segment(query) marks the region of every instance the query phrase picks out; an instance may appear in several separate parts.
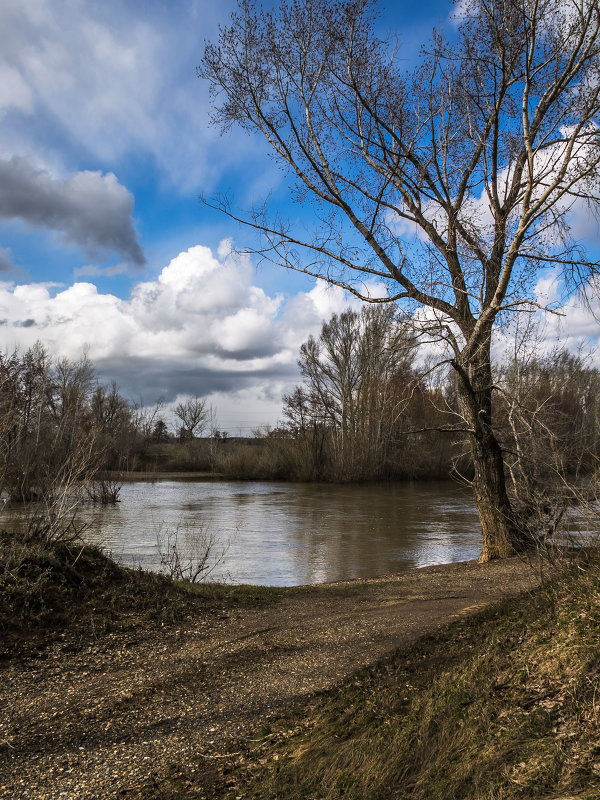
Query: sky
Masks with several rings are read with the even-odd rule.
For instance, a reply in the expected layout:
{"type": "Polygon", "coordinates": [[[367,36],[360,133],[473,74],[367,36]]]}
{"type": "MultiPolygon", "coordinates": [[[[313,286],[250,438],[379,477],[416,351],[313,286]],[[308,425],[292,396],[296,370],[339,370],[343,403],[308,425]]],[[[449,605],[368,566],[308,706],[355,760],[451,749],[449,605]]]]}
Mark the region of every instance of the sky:
{"type": "MultiPolygon", "coordinates": [[[[199,196],[229,191],[245,207],[272,197],[286,206],[286,178],[268,157],[263,141],[238,130],[224,134],[210,123],[209,86],[195,75],[207,40],[215,40],[219,24],[227,24],[235,4],[227,0],[144,0],[2,0],[0,7],[0,348],[9,351],[42,341],[54,356],[77,359],[86,351],[103,381],[115,379],[128,399],[150,406],[160,398],[169,404],[186,395],[204,396],[215,407],[220,428],[244,436],[262,424],[275,424],[281,416],[281,396],[299,381],[297,358],[300,344],[320,329],[321,322],[353,302],[339,289],[240,254],[249,232],[199,203],[199,196]]],[[[420,3],[395,2],[389,20],[399,33],[409,62],[437,24],[448,22],[449,3],[424,0],[420,3]]],[[[567,336],[593,337],[598,323],[573,305],[567,336]]]]}

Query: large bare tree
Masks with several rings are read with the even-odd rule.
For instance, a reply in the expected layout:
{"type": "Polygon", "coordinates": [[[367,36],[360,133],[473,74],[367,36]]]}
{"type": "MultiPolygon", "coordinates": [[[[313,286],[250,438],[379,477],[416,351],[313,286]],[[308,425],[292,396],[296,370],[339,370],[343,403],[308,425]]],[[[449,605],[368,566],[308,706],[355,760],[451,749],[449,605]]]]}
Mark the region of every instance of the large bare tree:
{"type": "Polygon", "coordinates": [[[569,218],[573,205],[598,200],[600,80],[600,0],[464,0],[455,7],[456,26],[449,39],[435,31],[418,67],[408,73],[393,39],[377,34],[383,23],[374,0],[290,0],[267,12],[248,0],[242,0],[229,26],[221,30],[219,41],[206,47],[200,73],[213,84],[216,120],[226,128],[234,123],[265,136],[276,159],[290,169],[295,199],[316,211],[314,235],[306,238],[263,208],[246,215],[235,212],[227,198],[215,198],[212,204],[260,230],[267,240],[264,250],[278,263],[332,281],[368,301],[373,280],[388,283],[388,301],[407,305],[428,335],[444,340],[457,379],[462,425],[470,441],[475,471],[474,492],[482,528],[482,560],[505,556],[525,546],[526,535],[507,493],[502,452],[493,429],[491,351],[493,326],[515,311],[531,312],[539,307],[534,285],[544,270],[552,270],[575,288],[589,284],[598,266],[570,236],[569,218]]]}

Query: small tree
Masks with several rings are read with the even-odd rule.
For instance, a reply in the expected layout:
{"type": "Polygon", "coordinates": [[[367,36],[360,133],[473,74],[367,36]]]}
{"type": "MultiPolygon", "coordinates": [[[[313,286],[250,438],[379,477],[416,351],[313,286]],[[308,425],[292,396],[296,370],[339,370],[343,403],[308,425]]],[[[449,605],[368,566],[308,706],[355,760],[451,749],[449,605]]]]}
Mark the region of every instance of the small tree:
{"type": "Polygon", "coordinates": [[[195,438],[200,435],[209,420],[210,413],[206,406],[206,400],[198,397],[190,397],[183,401],[177,404],[173,412],[177,419],[183,424],[180,433],[180,438],[185,439],[195,438]]]}
{"type": "Polygon", "coordinates": [[[575,202],[597,203],[600,154],[600,0],[462,0],[457,6],[457,30],[452,42],[436,31],[418,67],[409,74],[394,44],[377,35],[378,6],[371,0],[289,0],[270,12],[248,0],[241,0],[230,26],[221,30],[218,44],[208,44],[199,73],[210,81],[216,100],[216,120],[225,127],[238,124],[265,137],[276,159],[291,171],[296,199],[313,202],[318,211],[313,238],[306,238],[284,222],[271,221],[262,208],[247,216],[235,213],[226,198],[217,198],[211,205],[261,231],[267,242],[260,249],[280,264],[330,281],[373,303],[368,281],[381,280],[389,285],[388,299],[417,312],[413,318],[423,332],[447,344],[448,361],[455,370],[462,428],[470,444],[474,468],[473,488],[482,529],[482,561],[508,555],[528,544],[527,531],[508,497],[502,449],[493,427],[491,350],[492,332],[497,321],[519,310],[530,312],[539,306],[535,288],[540,272],[551,267],[572,286],[586,286],[599,267],[570,236],[568,212],[575,202]]]}
{"type": "Polygon", "coordinates": [[[152,430],[151,438],[153,442],[158,443],[163,443],[169,441],[169,435],[168,428],[166,424],[162,418],[158,418],[155,423],[152,430]]]}

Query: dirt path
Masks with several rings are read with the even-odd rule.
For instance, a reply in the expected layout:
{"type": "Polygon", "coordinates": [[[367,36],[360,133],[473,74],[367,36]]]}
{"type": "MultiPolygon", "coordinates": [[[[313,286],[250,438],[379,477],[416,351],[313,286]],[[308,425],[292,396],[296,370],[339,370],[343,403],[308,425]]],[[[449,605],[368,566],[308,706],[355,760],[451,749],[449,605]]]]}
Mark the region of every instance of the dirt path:
{"type": "Polygon", "coordinates": [[[272,719],[323,690],[334,687],[359,669],[454,617],[510,593],[533,586],[537,581],[533,569],[515,559],[483,566],[469,563],[415,570],[362,584],[337,584],[320,591],[292,594],[267,608],[205,613],[181,627],[139,627],[129,632],[103,636],[75,649],[65,642],[52,644],[40,658],[10,661],[0,668],[0,798],[101,798],[134,796],[140,787],[151,786],[169,774],[181,774],[200,790],[206,777],[207,763],[234,750],[236,741],[252,736],[272,719]]]}

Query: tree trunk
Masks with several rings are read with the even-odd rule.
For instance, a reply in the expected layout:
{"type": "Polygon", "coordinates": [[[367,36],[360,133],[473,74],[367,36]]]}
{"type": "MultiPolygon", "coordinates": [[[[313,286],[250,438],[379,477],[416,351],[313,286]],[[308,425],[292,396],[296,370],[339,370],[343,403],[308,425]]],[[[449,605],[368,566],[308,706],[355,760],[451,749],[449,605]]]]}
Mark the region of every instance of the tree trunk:
{"type": "Polygon", "coordinates": [[[501,449],[492,428],[492,392],[491,365],[489,351],[471,361],[466,369],[456,361],[454,365],[458,376],[458,390],[461,412],[470,430],[469,436],[474,470],[473,486],[476,505],[482,530],[482,550],[479,560],[483,562],[510,556],[524,549],[525,541],[519,527],[507,493],[504,465],[501,449]]]}
{"type": "Polygon", "coordinates": [[[473,485],[476,505],[482,530],[482,550],[479,561],[485,562],[497,558],[509,557],[523,548],[523,538],[517,526],[514,513],[507,495],[503,460],[500,447],[493,433],[477,431],[470,439],[474,470],[473,485]]]}

